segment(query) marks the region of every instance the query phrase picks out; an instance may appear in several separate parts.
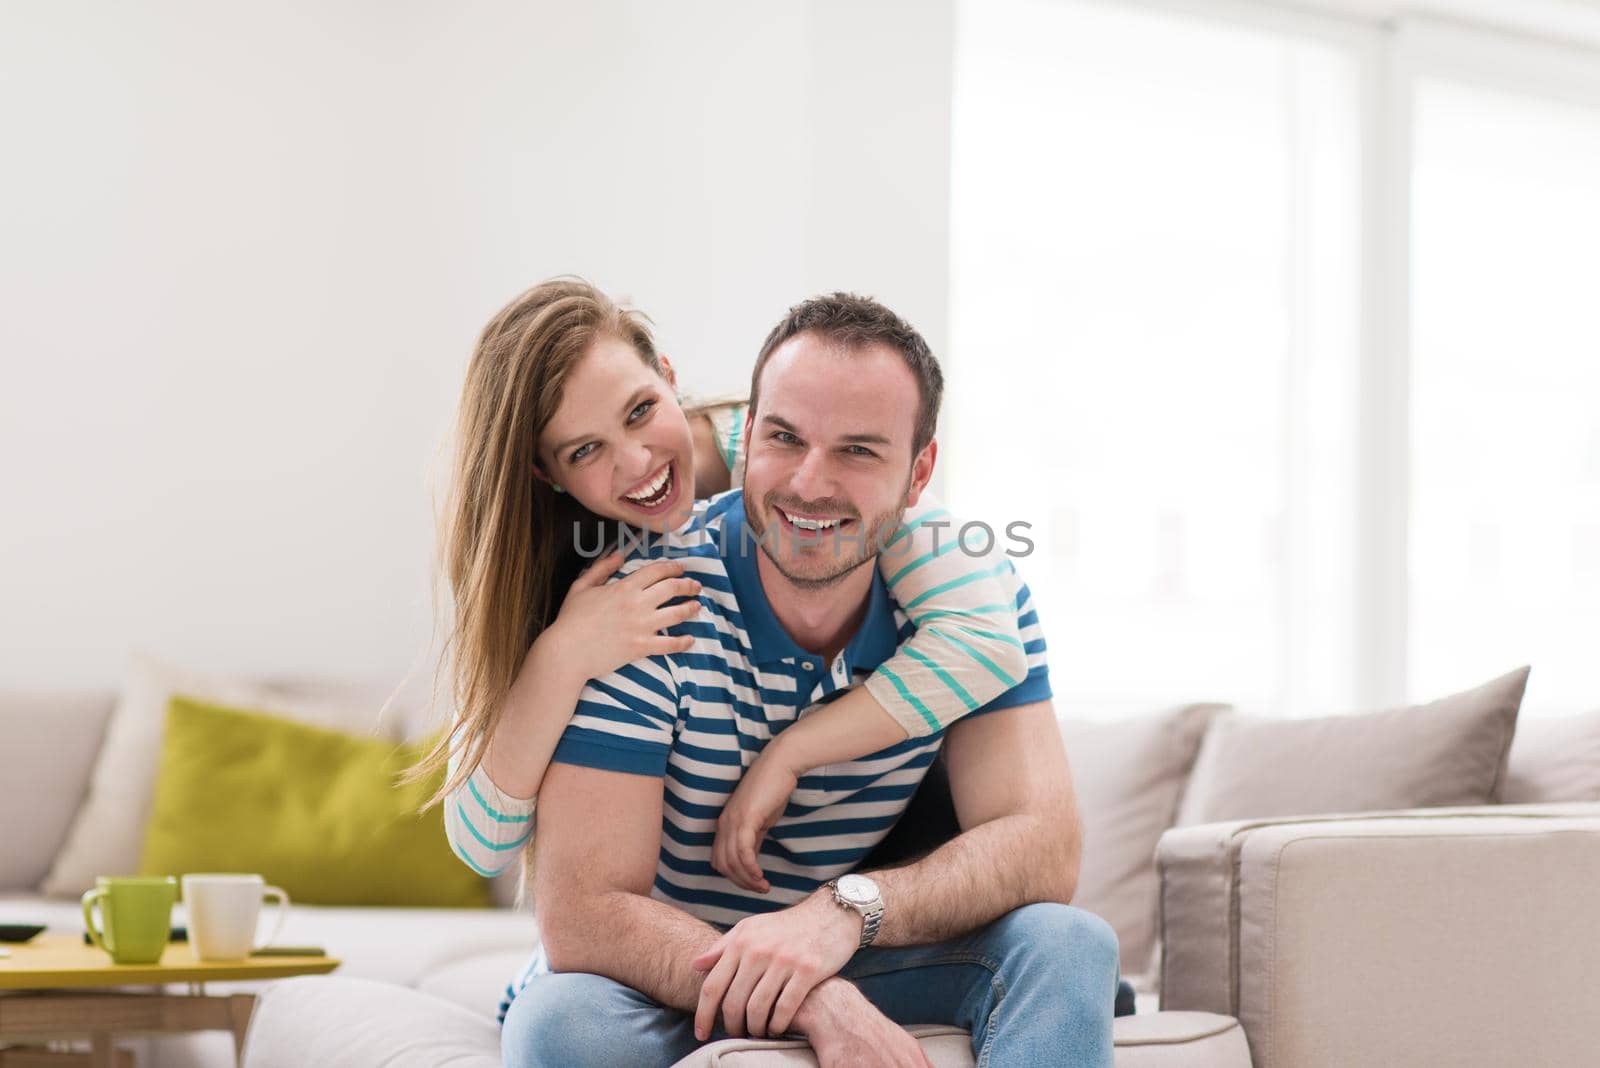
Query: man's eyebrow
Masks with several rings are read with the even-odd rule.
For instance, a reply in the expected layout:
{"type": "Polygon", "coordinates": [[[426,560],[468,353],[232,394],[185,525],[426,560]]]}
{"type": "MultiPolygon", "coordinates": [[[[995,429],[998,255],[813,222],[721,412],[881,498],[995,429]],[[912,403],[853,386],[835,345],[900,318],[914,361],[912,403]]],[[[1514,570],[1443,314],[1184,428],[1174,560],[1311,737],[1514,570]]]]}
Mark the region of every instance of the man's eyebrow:
{"type": "MultiPolygon", "coordinates": [[[[647,385],[641,387],[633,393],[622,407],[621,412],[624,419],[638,403],[641,397],[652,388],[647,385]]],[[[570,438],[552,447],[552,451],[558,454],[563,452],[569,447],[583,442],[595,436],[593,433],[585,433],[570,438]]]]}
{"type": "MultiPolygon", "coordinates": [[[[870,433],[857,433],[844,435],[839,439],[843,442],[850,444],[875,444],[885,446],[890,446],[894,443],[885,435],[870,433]]],[[[799,430],[786,420],[779,416],[766,413],[763,417],[763,422],[768,422],[787,432],[800,436],[799,430]]]]}

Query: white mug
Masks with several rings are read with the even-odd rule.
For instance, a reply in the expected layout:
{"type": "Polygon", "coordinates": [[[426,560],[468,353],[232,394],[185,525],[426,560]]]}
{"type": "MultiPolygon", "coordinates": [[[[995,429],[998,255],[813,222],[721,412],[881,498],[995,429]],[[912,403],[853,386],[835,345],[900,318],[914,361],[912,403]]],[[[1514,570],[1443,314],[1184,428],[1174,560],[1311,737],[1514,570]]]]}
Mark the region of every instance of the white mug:
{"type": "Polygon", "coordinates": [[[245,959],[256,949],[270,946],[277,938],[287,914],[289,897],[281,888],[266,885],[260,874],[234,874],[200,873],[181,876],[182,896],[188,919],[188,939],[195,959],[205,961],[245,959]],[[270,936],[258,946],[255,941],[258,920],[264,896],[277,899],[277,919],[270,936]]]}

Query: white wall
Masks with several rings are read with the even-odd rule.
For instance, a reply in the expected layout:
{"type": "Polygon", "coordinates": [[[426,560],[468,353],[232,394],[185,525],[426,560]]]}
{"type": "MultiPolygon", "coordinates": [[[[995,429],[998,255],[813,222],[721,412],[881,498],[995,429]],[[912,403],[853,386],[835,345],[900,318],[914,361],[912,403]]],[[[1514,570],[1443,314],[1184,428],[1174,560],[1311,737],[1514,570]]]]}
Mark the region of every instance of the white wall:
{"type": "Polygon", "coordinates": [[[942,346],[945,326],[950,16],[948,3],[651,3],[116,4],[0,1],[0,686],[115,685],[130,644],[200,668],[259,673],[327,673],[388,681],[430,661],[431,479],[436,481],[469,347],[484,320],[516,291],[549,274],[577,271],[647,310],[695,389],[742,389],[759,339],[789,304],[818,290],[853,286],[888,300],[942,346]]]}

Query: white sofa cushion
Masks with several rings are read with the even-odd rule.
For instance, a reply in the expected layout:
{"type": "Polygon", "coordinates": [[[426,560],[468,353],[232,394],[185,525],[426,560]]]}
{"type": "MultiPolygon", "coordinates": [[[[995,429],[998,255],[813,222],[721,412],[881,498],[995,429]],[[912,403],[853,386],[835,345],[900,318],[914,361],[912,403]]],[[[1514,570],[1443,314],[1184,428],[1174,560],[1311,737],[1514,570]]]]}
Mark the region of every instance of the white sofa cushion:
{"type": "Polygon", "coordinates": [[[5,828],[5,843],[0,852],[0,890],[30,890],[38,885],[57,855],[82,802],[91,767],[96,758],[112,707],[112,692],[0,692],[0,737],[5,740],[5,787],[0,792],[0,828],[5,828]]]}
{"type": "Polygon", "coordinates": [[[303,977],[276,982],[259,997],[246,1038],[243,1068],[299,1068],[312,1063],[325,1068],[500,1068],[500,1028],[492,1017],[487,1018],[439,998],[376,981],[346,978],[303,977]]]}

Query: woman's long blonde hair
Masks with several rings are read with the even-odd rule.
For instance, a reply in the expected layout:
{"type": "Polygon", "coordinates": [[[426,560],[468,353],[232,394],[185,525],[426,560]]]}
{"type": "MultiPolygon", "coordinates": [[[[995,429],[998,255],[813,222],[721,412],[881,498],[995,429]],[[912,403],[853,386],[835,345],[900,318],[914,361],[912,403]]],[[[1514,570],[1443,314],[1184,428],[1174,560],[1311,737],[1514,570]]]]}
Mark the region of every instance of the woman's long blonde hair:
{"type": "MultiPolygon", "coordinates": [[[[461,757],[454,772],[420,809],[425,812],[460,787],[482,761],[529,648],[558,613],[568,588],[584,564],[573,542],[580,526],[586,541],[601,519],[536,475],[538,439],[558,409],[568,375],[598,337],[614,337],[633,346],[643,362],[659,372],[663,369],[645,315],[617,304],[592,285],[575,277],[560,277],[538,284],[512,300],[485,326],[472,353],[458,407],[452,475],[438,530],[437,553],[447,576],[453,602],[450,625],[434,679],[450,661],[455,730],[442,731],[425,756],[402,776],[402,782],[416,782],[446,766],[453,752],[461,757]]],[[[529,848],[518,903],[525,898],[532,852],[529,848]]]]}

